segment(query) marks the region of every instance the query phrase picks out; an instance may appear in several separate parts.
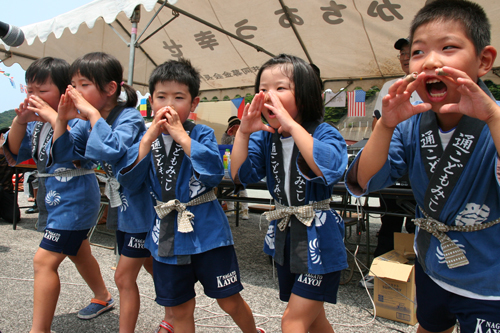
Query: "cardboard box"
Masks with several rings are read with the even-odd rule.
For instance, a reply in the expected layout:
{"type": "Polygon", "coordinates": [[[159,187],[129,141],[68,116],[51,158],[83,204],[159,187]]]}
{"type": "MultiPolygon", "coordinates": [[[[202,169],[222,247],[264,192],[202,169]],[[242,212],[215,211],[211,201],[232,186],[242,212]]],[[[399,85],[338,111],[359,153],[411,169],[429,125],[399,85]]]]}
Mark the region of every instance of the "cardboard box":
{"type": "Polygon", "coordinates": [[[372,262],[370,275],[374,275],[378,277],[374,281],[374,300],[376,308],[377,316],[413,325],[417,324],[416,313],[416,303],[415,284],[414,265],[408,263],[409,259],[415,258],[415,254],[413,250],[413,244],[414,234],[409,234],[395,233],[395,250],[391,251],[376,258],[372,262]]]}

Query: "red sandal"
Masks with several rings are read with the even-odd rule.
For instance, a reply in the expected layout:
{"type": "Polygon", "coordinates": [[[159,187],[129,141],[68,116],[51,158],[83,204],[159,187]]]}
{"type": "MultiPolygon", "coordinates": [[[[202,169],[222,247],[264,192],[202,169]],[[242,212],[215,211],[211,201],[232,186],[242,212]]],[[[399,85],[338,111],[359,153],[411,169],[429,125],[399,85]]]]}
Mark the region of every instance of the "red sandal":
{"type": "Polygon", "coordinates": [[[174,333],[174,329],[172,325],[164,320],[163,319],[159,326],[155,331],[155,333],[159,333],[161,328],[162,328],[166,329],[168,333],[174,333]]]}

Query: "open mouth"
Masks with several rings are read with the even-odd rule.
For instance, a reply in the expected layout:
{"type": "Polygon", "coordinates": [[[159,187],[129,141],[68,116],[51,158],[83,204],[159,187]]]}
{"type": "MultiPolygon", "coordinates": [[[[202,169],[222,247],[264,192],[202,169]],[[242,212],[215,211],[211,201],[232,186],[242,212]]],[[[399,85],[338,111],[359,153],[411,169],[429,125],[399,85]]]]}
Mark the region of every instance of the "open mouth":
{"type": "Polygon", "coordinates": [[[271,117],[275,117],[275,115],[273,111],[269,109],[267,109],[269,117],[270,116],[271,117]]]}
{"type": "Polygon", "coordinates": [[[445,96],[447,92],[447,88],[446,84],[439,80],[435,78],[426,81],[426,88],[428,93],[431,98],[441,98],[445,96]]]}

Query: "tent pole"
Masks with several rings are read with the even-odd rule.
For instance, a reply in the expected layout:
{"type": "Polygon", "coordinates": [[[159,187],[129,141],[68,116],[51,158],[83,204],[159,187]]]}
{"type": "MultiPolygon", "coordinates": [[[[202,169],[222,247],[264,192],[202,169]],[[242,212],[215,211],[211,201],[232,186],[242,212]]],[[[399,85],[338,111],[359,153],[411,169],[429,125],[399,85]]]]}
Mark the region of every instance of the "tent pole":
{"type": "Polygon", "coordinates": [[[137,31],[137,26],[140,19],[140,6],[137,6],[134,11],[130,19],[132,24],[130,40],[130,46],[129,44],[130,49],[129,58],[128,75],[127,84],[132,86],[133,82],[134,66],[135,58],[135,54],[137,31]]]}

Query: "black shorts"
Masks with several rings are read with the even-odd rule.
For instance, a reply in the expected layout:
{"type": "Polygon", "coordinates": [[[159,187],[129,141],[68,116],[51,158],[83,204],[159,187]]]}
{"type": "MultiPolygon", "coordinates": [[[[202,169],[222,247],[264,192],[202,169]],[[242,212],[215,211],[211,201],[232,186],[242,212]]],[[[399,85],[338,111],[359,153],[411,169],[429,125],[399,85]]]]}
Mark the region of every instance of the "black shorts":
{"type": "Polygon", "coordinates": [[[46,228],[41,242],[39,246],[44,249],[49,251],[58,253],[62,253],[69,256],[76,256],[83,241],[87,239],[88,233],[90,229],[82,230],[63,230],[46,228]]]}
{"type": "Polygon", "coordinates": [[[199,281],[203,285],[205,294],[209,297],[217,299],[225,298],[238,293],[243,289],[240,279],[240,274],[235,251],[233,246],[219,247],[203,253],[191,256],[191,264],[185,265],[176,265],[166,264],[153,260],[153,275],[156,293],[156,302],[161,305],[170,307],[179,305],[188,301],[196,296],[195,289],[195,284],[199,281]]]}
{"type": "Polygon", "coordinates": [[[278,276],[279,288],[279,296],[281,301],[288,302],[292,293],[298,296],[308,299],[336,304],[337,296],[341,275],[341,271],[324,274],[297,274],[291,273],[290,264],[290,238],[288,233],[285,245],[285,257],[283,266],[276,264],[278,276]]]}
{"type": "Polygon", "coordinates": [[[441,332],[455,325],[457,319],[460,324],[460,328],[461,332],[493,332],[500,332],[500,301],[493,301],[473,299],[458,295],[450,292],[442,288],[433,281],[423,270],[420,264],[416,260],[415,267],[416,293],[418,306],[417,307],[417,318],[421,326],[425,329],[431,332],[441,332]]]}
{"type": "Polygon", "coordinates": [[[119,255],[124,255],[125,257],[136,258],[147,258],[151,255],[149,250],[143,246],[146,240],[147,232],[141,233],[128,233],[117,230],[116,233],[117,246],[119,255]]]}

